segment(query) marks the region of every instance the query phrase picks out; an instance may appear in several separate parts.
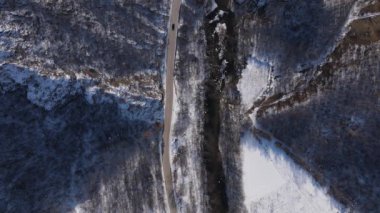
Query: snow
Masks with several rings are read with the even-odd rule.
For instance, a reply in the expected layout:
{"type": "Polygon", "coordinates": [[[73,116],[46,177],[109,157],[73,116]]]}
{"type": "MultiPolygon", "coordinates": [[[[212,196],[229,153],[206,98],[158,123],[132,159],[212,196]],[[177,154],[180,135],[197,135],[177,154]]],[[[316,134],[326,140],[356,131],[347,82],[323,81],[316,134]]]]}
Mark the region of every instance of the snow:
{"type": "Polygon", "coordinates": [[[355,21],[356,20],[365,19],[371,18],[374,18],[378,16],[380,16],[380,12],[375,12],[377,13],[368,13],[361,16],[356,17],[355,21]]]}
{"type": "Polygon", "coordinates": [[[287,182],[282,178],[280,174],[276,169],[272,162],[265,158],[261,157],[261,150],[257,149],[248,149],[244,156],[244,161],[252,163],[245,163],[243,168],[246,173],[244,177],[246,177],[244,188],[248,189],[246,195],[248,195],[246,199],[249,200],[258,200],[273,191],[274,191],[282,185],[287,182]]]}
{"type": "MultiPolygon", "coordinates": [[[[184,134],[178,137],[174,132],[176,123],[178,122],[178,116],[181,111],[181,105],[179,102],[177,91],[178,86],[176,80],[175,82],[173,96],[173,110],[171,127],[170,140],[170,157],[171,167],[172,171],[178,178],[174,184],[174,189],[181,189],[183,190],[182,194],[174,193],[175,201],[177,208],[180,212],[185,209],[192,204],[191,197],[196,197],[195,201],[199,202],[202,197],[198,194],[202,191],[192,192],[193,188],[200,189],[201,185],[198,174],[199,170],[199,165],[198,165],[200,157],[198,155],[193,144],[187,144],[192,142],[192,135],[194,130],[192,128],[188,128],[184,134]],[[187,163],[186,167],[184,167],[175,163],[175,157],[181,154],[179,149],[186,146],[189,151],[187,158],[190,160],[187,163]]],[[[192,105],[190,109],[190,118],[196,120],[195,109],[196,105],[192,105]]],[[[197,208],[202,208],[200,204],[197,204],[197,208]]],[[[196,212],[203,212],[199,209],[197,209],[196,212]]]]}
{"type": "MultiPolygon", "coordinates": [[[[173,130],[174,128],[175,123],[178,119],[178,115],[180,112],[180,104],[177,102],[179,101],[177,96],[176,89],[177,85],[175,81],[174,82],[173,90],[173,94],[172,113],[172,120],[170,129],[173,130]]],[[[170,155],[170,162],[173,162],[173,157],[178,151],[178,144],[174,141],[176,141],[172,132],[171,130],[171,133],[169,137],[170,142],[171,140],[170,155]]]]}
{"type": "Polygon", "coordinates": [[[17,66],[13,64],[5,64],[1,66],[4,77],[13,80],[17,84],[27,86],[27,97],[30,102],[38,106],[45,108],[46,110],[50,110],[59,104],[66,99],[69,95],[71,95],[78,93],[80,89],[79,82],[74,82],[67,78],[67,76],[43,76],[39,74],[37,70],[29,69],[21,66],[17,66]]]}
{"type": "Polygon", "coordinates": [[[267,0],[258,0],[257,3],[257,5],[259,8],[264,6],[268,3],[267,0]]]}
{"type": "Polygon", "coordinates": [[[39,76],[35,78],[35,84],[28,84],[28,88],[27,97],[31,102],[37,105],[45,108],[46,110],[50,110],[60,103],[68,96],[79,92],[79,87],[77,87],[71,82],[67,79],[63,77],[64,78],[46,77],[39,76]]]}
{"type": "Polygon", "coordinates": [[[219,42],[218,41],[220,49],[218,54],[219,58],[219,59],[223,59],[226,48],[223,44],[226,38],[227,27],[225,23],[218,23],[215,29],[214,33],[218,34],[219,42]]]}
{"type": "Polygon", "coordinates": [[[181,85],[176,78],[174,82],[173,103],[173,109],[170,137],[170,158],[173,181],[174,197],[178,212],[184,212],[189,209],[192,209],[192,212],[203,212],[204,202],[207,198],[204,198],[201,171],[200,159],[201,159],[197,137],[199,135],[197,123],[202,115],[199,111],[195,101],[198,94],[196,86],[201,84],[203,82],[204,76],[191,75],[186,81],[191,82],[191,86],[185,91],[179,86],[181,85]],[[180,121],[180,114],[185,112],[188,114],[189,121],[184,122],[180,121]],[[184,131],[180,133],[179,132],[182,125],[188,125],[184,131]],[[179,159],[186,159],[186,164],[181,163],[179,159]],[[185,148],[185,153],[181,152],[185,148]],[[182,99],[181,97],[186,97],[182,99]]]}
{"type": "MultiPolygon", "coordinates": [[[[127,85],[112,86],[108,83],[98,84],[99,79],[93,79],[82,73],[76,73],[74,78],[64,74],[55,73],[43,74],[41,70],[27,68],[22,65],[14,64],[2,64],[0,67],[0,85],[3,90],[10,91],[15,89],[18,85],[27,87],[27,99],[32,103],[49,111],[57,106],[66,102],[74,95],[83,94],[86,101],[90,104],[117,103],[119,109],[123,117],[136,120],[142,120],[153,123],[162,120],[162,109],[159,96],[155,94],[150,95],[149,91],[156,91],[156,87],[149,82],[139,88],[139,82],[135,81],[127,85]],[[141,93],[137,92],[141,87],[141,93]]],[[[147,75],[145,71],[134,75],[140,78],[147,75]]],[[[104,82],[110,79],[105,77],[104,82]]]]}
{"type": "Polygon", "coordinates": [[[369,3],[369,2],[361,0],[358,1],[357,0],[351,9],[350,13],[346,21],[345,27],[347,28],[349,24],[350,24],[358,18],[360,13],[361,9],[369,3]]]}
{"type": "Polygon", "coordinates": [[[314,213],[343,212],[342,207],[332,198],[327,194],[325,189],[315,182],[311,176],[299,166],[292,161],[284,152],[275,146],[273,141],[269,141],[265,139],[258,138],[247,132],[241,138],[242,157],[243,183],[245,198],[245,205],[249,212],[266,213],[266,212],[297,213],[304,213],[302,212],[314,213]]]}
{"type": "Polygon", "coordinates": [[[214,1],[216,0],[212,0],[211,3],[211,11],[214,11],[218,6],[216,2],[214,1]]]}
{"type": "Polygon", "coordinates": [[[91,86],[90,88],[89,86],[85,92],[85,97],[86,101],[90,104],[94,104],[94,95],[96,95],[96,94],[99,89],[99,88],[95,86],[91,86]]]}
{"type": "Polygon", "coordinates": [[[211,24],[220,20],[220,18],[222,18],[226,12],[221,10],[220,10],[216,16],[211,20],[208,22],[211,24]]]}
{"type": "Polygon", "coordinates": [[[20,69],[14,66],[7,64],[5,64],[1,66],[5,72],[9,77],[10,78],[16,82],[16,83],[21,84],[23,83],[33,75],[29,72],[26,72],[22,69],[20,69]]]}
{"type": "MultiPolygon", "coordinates": [[[[379,15],[378,13],[373,13],[365,14],[361,16],[359,15],[362,9],[369,4],[371,4],[371,1],[363,0],[357,0],[353,5],[343,26],[339,35],[336,40],[335,45],[332,46],[329,50],[329,52],[332,52],[343,38],[344,38],[349,31],[350,29],[350,24],[355,21],[361,19],[375,17],[379,15]]],[[[329,0],[324,4],[328,5],[329,0]]],[[[334,2],[329,2],[332,3],[334,2]]]]}
{"type": "MultiPolygon", "coordinates": [[[[222,38],[226,37],[225,36],[226,30],[227,32],[227,27],[225,23],[218,23],[215,29],[215,33],[216,33],[220,36],[222,36],[222,38]]],[[[220,40],[224,40],[222,39],[220,39],[220,40]]]]}
{"type": "Polygon", "coordinates": [[[253,57],[248,60],[246,68],[242,72],[242,76],[238,84],[238,90],[240,91],[242,99],[242,103],[244,110],[251,108],[254,102],[261,94],[265,89],[267,85],[269,77],[270,69],[270,64],[266,62],[262,61],[255,57],[253,57]]]}

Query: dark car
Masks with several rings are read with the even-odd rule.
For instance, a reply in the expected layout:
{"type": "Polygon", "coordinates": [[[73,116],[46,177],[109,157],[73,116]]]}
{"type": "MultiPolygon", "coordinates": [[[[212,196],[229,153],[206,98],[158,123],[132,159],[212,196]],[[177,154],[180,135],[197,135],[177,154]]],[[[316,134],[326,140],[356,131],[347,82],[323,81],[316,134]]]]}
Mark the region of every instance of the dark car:
{"type": "Polygon", "coordinates": [[[172,24],[172,30],[176,29],[175,28],[175,24],[172,24]]]}

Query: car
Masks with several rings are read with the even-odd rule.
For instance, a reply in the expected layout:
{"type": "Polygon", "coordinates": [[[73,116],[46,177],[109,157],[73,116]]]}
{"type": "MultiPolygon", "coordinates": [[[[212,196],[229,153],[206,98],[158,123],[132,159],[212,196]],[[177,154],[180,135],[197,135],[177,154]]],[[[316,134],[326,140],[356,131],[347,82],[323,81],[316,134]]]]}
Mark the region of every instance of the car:
{"type": "Polygon", "coordinates": [[[175,24],[172,24],[172,30],[176,29],[175,28],[175,24]]]}

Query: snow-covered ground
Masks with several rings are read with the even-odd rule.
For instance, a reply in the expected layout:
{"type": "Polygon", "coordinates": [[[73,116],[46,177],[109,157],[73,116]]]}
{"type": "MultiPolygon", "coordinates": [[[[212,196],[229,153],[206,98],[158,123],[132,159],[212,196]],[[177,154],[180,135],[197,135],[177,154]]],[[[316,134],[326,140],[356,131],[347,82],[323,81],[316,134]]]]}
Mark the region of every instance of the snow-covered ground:
{"type": "MultiPolygon", "coordinates": [[[[204,201],[202,190],[202,185],[200,171],[201,166],[200,163],[201,156],[199,150],[199,145],[196,140],[198,139],[193,135],[199,135],[196,124],[196,120],[198,119],[197,107],[193,102],[187,106],[189,115],[189,127],[180,135],[176,135],[176,128],[181,128],[180,126],[188,122],[181,122],[179,115],[182,111],[181,105],[178,92],[181,90],[178,86],[177,80],[174,87],[173,100],[172,130],[170,137],[171,142],[170,151],[170,157],[171,167],[174,179],[173,181],[174,195],[178,212],[184,212],[186,209],[194,207],[193,212],[203,212],[202,209],[205,205],[201,203],[204,201]]],[[[194,100],[196,95],[194,88],[187,90],[188,94],[184,97],[192,97],[188,100],[194,100]]],[[[200,85],[199,80],[192,78],[189,82],[196,82],[191,85],[200,85]]]]}
{"type": "Polygon", "coordinates": [[[242,161],[243,181],[243,185],[245,197],[245,205],[249,212],[262,213],[270,212],[293,213],[314,213],[344,212],[339,204],[327,194],[325,189],[315,182],[311,176],[299,166],[294,163],[284,152],[275,146],[273,141],[269,141],[261,138],[258,138],[247,132],[241,138],[242,161]]]}
{"type": "Polygon", "coordinates": [[[258,98],[264,90],[266,88],[269,76],[270,70],[270,64],[266,62],[260,60],[254,57],[252,57],[248,62],[246,68],[242,71],[242,75],[241,79],[238,84],[238,88],[241,94],[243,106],[244,110],[251,108],[256,98],[258,98]]]}
{"type": "Polygon", "coordinates": [[[100,103],[108,103],[117,102],[122,115],[131,119],[149,121],[153,123],[162,119],[162,108],[160,102],[159,87],[151,82],[154,80],[149,80],[153,71],[144,73],[142,72],[137,72],[132,77],[143,79],[145,78],[145,82],[141,83],[127,79],[128,83],[118,85],[114,86],[109,83],[110,77],[102,79],[106,83],[100,83],[101,79],[92,78],[81,73],[71,76],[63,72],[46,75],[37,69],[32,69],[16,64],[0,64],[0,82],[1,92],[13,91],[18,86],[25,86],[27,89],[27,97],[30,102],[46,110],[50,110],[68,101],[71,96],[84,93],[87,102],[91,104],[100,103]],[[150,98],[148,93],[153,94],[150,98]]]}

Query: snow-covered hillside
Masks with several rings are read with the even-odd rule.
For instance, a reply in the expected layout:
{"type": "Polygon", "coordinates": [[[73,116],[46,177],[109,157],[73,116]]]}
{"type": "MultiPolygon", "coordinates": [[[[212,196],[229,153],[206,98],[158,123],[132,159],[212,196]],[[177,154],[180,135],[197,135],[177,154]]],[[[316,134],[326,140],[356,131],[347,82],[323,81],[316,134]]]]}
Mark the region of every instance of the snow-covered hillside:
{"type": "Polygon", "coordinates": [[[326,190],[313,180],[313,179],[303,168],[299,166],[279,148],[275,146],[275,142],[267,139],[256,136],[249,132],[245,132],[241,139],[243,184],[245,199],[245,204],[248,211],[254,213],[322,213],[320,212],[329,213],[343,212],[342,207],[332,198],[328,195],[326,190]]]}
{"type": "Polygon", "coordinates": [[[161,168],[161,141],[163,113],[163,94],[161,77],[165,71],[164,66],[167,22],[170,2],[166,0],[158,1],[69,0],[61,1],[40,0],[36,1],[13,0],[9,1],[0,0],[0,185],[0,212],[139,212],[166,211],[165,198],[161,168]]]}
{"type": "Polygon", "coordinates": [[[170,13],[171,0],[0,0],[0,213],[69,212],[81,213],[94,212],[167,212],[175,208],[178,212],[289,213],[380,212],[380,142],[380,0],[180,0],[179,23],[170,13]],[[171,96],[165,93],[166,61],[172,62],[173,49],[175,53],[173,106],[164,106],[171,96]],[[170,144],[162,144],[163,128],[170,124],[170,144]],[[172,119],[164,118],[164,107],[173,112],[172,119]],[[172,206],[173,197],[177,208],[172,206]],[[170,54],[166,52],[171,43],[170,54]]]}

